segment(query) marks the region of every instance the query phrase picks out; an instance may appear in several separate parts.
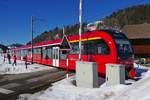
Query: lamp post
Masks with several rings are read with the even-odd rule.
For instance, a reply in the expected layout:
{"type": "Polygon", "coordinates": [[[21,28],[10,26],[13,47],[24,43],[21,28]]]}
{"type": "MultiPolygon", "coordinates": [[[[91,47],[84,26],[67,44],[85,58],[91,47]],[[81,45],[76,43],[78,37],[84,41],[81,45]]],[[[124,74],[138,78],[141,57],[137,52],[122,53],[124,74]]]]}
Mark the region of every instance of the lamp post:
{"type": "Polygon", "coordinates": [[[82,1],[84,0],[80,0],[79,7],[79,21],[80,25],[79,30],[79,61],[81,61],[81,40],[82,42],[81,38],[82,39],[81,35],[82,31],[82,1]]]}

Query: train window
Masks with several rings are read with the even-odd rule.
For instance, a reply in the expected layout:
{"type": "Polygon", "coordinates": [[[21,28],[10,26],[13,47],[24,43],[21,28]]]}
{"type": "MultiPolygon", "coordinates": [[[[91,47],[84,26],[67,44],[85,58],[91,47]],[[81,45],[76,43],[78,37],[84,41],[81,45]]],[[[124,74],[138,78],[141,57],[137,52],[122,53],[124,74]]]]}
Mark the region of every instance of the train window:
{"type": "Polygon", "coordinates": [[[52,48],[48,47],[47,50],[47,54],[48,58],[52,58],[52,48]]]}
{"type": "Polygon", "coordinates": [[[43,55],[42,53],[42,55],[44,59],[48,59],[47,53],[47,49],[46,48],[42,48],[43,55]]]}
{"type": "Polygon", "coordinates": [[[79,46],[78,42],[74,43],[71,43],[72,50],[69,51],[69,54],[78,54],[79,53],[79,49],[78,46],[79,48],[78,44],[79,46]]]}
{"type": "Polygon", "coordinates": [[[66,49],[65,52],[63,49],[62,54],[67,54],[67,53],[66,49]]]}
{"type": "Polygon", "coordinates": [[[36,54],[37,53],[37,49],[33,49],[33,53],[36,54]]]}
{"type": "Polygon", "coordinates": [[[28,55],[31,55],[31,49],[28,49],[28,55]]]}
{"type": "Polygon", "coordinates": [[[125,58],[132,57],[132,53],[133,55],[132,51],[133,52],[130,44],[128,40],[126,40],[116,39],[115,41],[116,43],[118,54],[119,57],[124,59],[125,58]]]}
{"type": "Polygon", "coordinates": [[[102,54],[106,55],[110,54],[110,49],[104,40],[103,40],[99,41],[99,43],[97,45],[97,52],[98,54],[102,54]]]}
{"type": "MultiPolygon", "coordinates": [[[[90,54],[94,55],[97,54],[101,54],[106,55],[110,54],[110,49],[104,40],[100,39],[96,39],[98,40],[94,40],[86,41],[82,42],[82,48],[81,46],[82,50],[82,54],[86,54],[84,55],[90,54]]],[[[70,54],[78,54],[79,53],[79,49],[78,46],[79,48],[78,44],[79,46],[78,42],[76,43],[71,43],[72,49],[69,53],[70,54]]]]}
{"type": "Polygon", "coordinates": [[[110,50],[108,46],[105,41],[101,39],[97,39],[97,40],[88,41],[84,41],[83,44],[84,48],[83,46],[82,52],[83,50],[82,54],[94,54],[92,55],[97,54],[110,54],[110,50]]]}
{"type": "Polygon", "coordinates": [[[55,52],[54,56],[55,55],[54,59],[55,59],[59,58],[57,56],[57,50],[55,48],[54,52],[55,52]]]}
{"type": "Polygon", "coordinates": [[[60,51],[60,59],[66,59],[66,53],[64,51],[60,51]]]}
{"type": "Polygon", "coordinates": [[[36,53],[39,54],[39,49],[36,49],[36,53]]]}
{"type": "Polygon", "coordinates": [[[37,54],[41,54],[41,48],[35,48],[34,50],[33,48],[33,53],[37,54]]]}
{"type": "Polygon", "coordinates": [[[47,59],[52,58],[52,51],[51,47],[44,47],[43,49],[42,47],[42,52],[43,58],[47,59]]]}
{"type": "Polygon", "coordinates": [[[33,49],[33,54],[37,53],[36,52],[36,49],[33,49]]]}
{"type": "Polygon", "coordinates": [[[95,48],[94,44],[95,46],[94,41],[85,41],[83,42],[82,43],[82,54],[86,54],[84,55],[91,54],[95,54],[95,48]]]}
{"type": "Polygon", "coordinates": [[[55,53],[53,49],[52,58],[55,59],[55,53]]]}
{"type": "Polygon", "coordinates": [[[19,51],[21,52],[21,56],[24,55],[22,54],[23,50],[19,51]]]}
{"type": "Polygon", "coordinates": [[[37,50],[38,54],[41,54],[41,48],[38,48],[37,50]]]}
{"type": "Polygon", "coordinates": [[[21,56],[26,56],[28,54],[28,50],[21,50],[21,56]]]}
{"type": "Polygon", "coordinates": [[[38,55],[39,53],[39,49],[37,47],[36,52],[38,55]]]}
{"type": "Polygon", "coordinates": [[[25,50],[25,55],[29,54],[28,53],[28,50],[25,50]]]}

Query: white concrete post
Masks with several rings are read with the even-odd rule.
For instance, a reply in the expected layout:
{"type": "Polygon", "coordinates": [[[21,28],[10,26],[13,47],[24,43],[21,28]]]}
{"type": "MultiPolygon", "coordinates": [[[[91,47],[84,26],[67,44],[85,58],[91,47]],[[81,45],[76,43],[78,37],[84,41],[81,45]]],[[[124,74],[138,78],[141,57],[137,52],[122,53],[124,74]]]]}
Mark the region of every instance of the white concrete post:
{"type": "Polygon", "coordinates": [[[108,86],[120,84],[124,84],[125,82],[125,66],[120,64],[106,64],[106,85],[108,86]]]}
{"type": "Polygon", "coordinates": [[[76,64],[76,82],[78,87],[94,88],[98,87],[98,74],[97,67],[97,63],[93,62],[87,62],[77,61],[76,64]]]}

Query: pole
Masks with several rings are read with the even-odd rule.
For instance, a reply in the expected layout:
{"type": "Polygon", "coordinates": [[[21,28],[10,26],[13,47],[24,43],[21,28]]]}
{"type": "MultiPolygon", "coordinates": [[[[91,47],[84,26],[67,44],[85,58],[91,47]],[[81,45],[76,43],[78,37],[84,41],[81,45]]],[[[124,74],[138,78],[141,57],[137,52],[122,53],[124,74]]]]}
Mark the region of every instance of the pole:
{"type": "Polygon", "coordinates": [[[33,39],[34,27],[34,16],[31,16],[31,32],[32,36],[31,43],[31,61],[33,65],[33,39]]]}
{"type": "MultiPolygon", "coordinates": [[[[68,70],[69,72],[68,63],[68,50],[66,50],[66,76],[67,80],[69,77],[68,70]]],[[[65,27],[63,27],[63,34],[65,37],[65,27]]]]}
{"type": "Polygon", "coordinates": [[[79,21],[80,25],[79,30],[79,61],[81,61],[81,39],[82,27],[82,1],[84,0],[80,0],[79,9],[79,21]]]}
{"type": "Polygon", "coordinates": [[[69,73],[68,75],[69,70],[68,65],[68,50],[66,52],[67,54],[66,58],[67,56],[66,63],[66,68],[67,66],[66,71],[66,76],[67,80],[69,77],[69,73]]]}
{"type": "Polygon", "coordinates": [[[63,35],[65,35],[65,27],[63,27],[63,35]]]}

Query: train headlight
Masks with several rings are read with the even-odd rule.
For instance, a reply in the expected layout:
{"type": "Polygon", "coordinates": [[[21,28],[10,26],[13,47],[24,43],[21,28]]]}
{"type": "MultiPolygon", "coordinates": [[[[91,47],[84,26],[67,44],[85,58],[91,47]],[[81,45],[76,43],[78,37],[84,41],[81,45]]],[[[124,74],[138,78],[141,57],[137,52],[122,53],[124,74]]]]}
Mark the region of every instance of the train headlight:
{"type": "Polygon", "coordinates": [[[112,44],[112,42],[110,41],[107,43],[112,44]]]}

